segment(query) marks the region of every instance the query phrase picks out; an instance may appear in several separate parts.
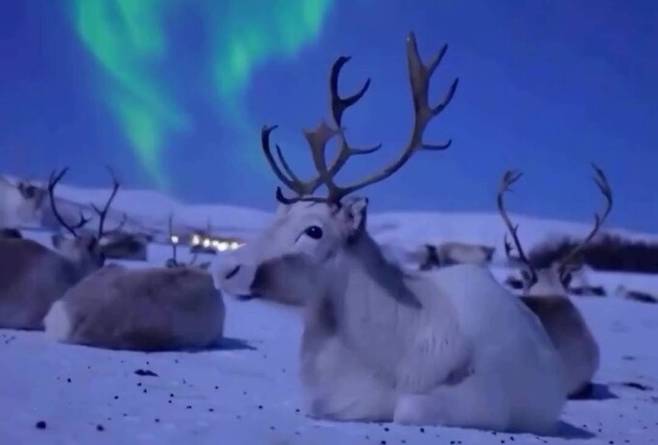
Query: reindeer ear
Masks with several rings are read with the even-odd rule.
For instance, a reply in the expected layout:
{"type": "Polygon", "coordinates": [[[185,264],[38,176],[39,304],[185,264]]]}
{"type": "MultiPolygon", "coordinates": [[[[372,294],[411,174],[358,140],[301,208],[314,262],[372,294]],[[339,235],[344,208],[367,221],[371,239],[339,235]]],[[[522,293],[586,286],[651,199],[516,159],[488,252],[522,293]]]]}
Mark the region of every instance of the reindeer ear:
{"type": "Polygon", "coordinates": [[[368,198],[353,197],[355,198],[347,198],[341,205],[340,210],[344,218],[346,224],[351,236],[353,236],[362,231],[365,230],[367,219],[367,214],[368,198]]]}

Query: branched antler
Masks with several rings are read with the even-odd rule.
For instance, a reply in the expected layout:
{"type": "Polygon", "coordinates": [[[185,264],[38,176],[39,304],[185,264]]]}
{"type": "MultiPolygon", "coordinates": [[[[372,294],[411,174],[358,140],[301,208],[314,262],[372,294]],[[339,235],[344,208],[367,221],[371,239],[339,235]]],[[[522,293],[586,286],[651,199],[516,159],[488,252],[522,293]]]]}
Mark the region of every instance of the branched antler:
{"type": "Polygon", "coordinates": [[[48,189],[51,207],[54,215],[62,227],[63,227],[76,238],[79,236],[76,231],[76,230],[81,228],[89,222],[89,218],[85,218],[84,214],[80,210],[80,219],[78,223],[74,225],[69,225],[60,214],[57,208],[54,192],[57,185],[68,171],[68,167],[67,167],[57,174],[56,170],[52,172],[49,178],[48,189]]]}
{"type": "MultiPolygon", "coordinates": [[[[517,171],[506,171],[503,176],[497,196],[497,206],[500,214],[514,243],[515,248],[517,252],[518,259],[527,269],[529,274],[527,286],[529,287],[535,284],[538,278],[537,273],[526,255],[518,236],[518,225],[513,224],[504,206],[504,193],[511,191],[511,186],[521,178],[522,173],[517,171]]],[[[508,258],[512,259],[511,255],[512,247],[508,240],[506,232],[504,237],[505,251],[508,258]]]]}
{"type": "Polygon", "coordinates": [[[323,121],[312,131],[304,131],[312,156],[317,176],[303,182],[296,176],[283,156],[280,147],[276,145],[278,164],[273,156],[270,141],[270,134],[277,126],[264,126],[261,135],[262,147],[267,160],[278,178],[283,184],[297,194],[297,198],[286,198],[280,188],[277,188],[277,199],[282,202],[288,204],[302,200],[338,203],[343,197],[367,186],[383,180],[392,175],[406,163],[414,153],[422,149],[431,150],[443,150],[449,147],[451,140],[441,144],[429,144],[423,141],[423,137],[426,127],[433,118],[439,115],[452,100],[458,84],[458,79],[454,80],[445,97],[438,105],[431,107],[428,98],[430,79],[442,60],[447,50],[447,44],[426,66],[421,59],[414,34],[410,33],[407,39],[407,58],[414,113],[414,121],[411,136],[398,158],[377,172],[356,183],[346,186],[338,186],[333,179],[351,156],[368,154],[378,150],[381,144],[368,148],[354,148],[349,145],[342,127],[342,118],[345,111],[359,101],[370,87],[369,78],[356,94],[343,98],[338,94],[338,82],[341,69],[351,58],[343,56],[337,59],[332,66],[330,79],[331,119],[330,125],[323,121]],[[326,162],[326,144],[336,136],[339,140],[339,148],[336,156],[329,167],[326,162]],[[327,188],[328,194],[325,199],[311,196],[322,184],[327,188]]]}
{"type": "Polygon", "coordinates": [[[109,172],[112,179],[113,185],[111,193],[102,210],[98,208],[95,204],[91,204],[91,206],[98,216],[99,219],[97,236],[100,240],[104,235],[104,226],[106,217],[112,203],[117,193],[120,186],[111,168],[107,167],[108,172],[109,172]]]}
{"type": "Polygon", "coordinates": [[[568,272],[569,266],[573,261],[592,240],[599,231],[611,211],[613,204],[613,200],[612,191],[606,176],[604,173],[596,164],[592,163],[592,167],[595,173],[593,179],[604,198],[605,204],[603,212],[594,214],[594,226],[587,236],[576,246],[560,260],[559,265],[560,277],[568,272]]]}

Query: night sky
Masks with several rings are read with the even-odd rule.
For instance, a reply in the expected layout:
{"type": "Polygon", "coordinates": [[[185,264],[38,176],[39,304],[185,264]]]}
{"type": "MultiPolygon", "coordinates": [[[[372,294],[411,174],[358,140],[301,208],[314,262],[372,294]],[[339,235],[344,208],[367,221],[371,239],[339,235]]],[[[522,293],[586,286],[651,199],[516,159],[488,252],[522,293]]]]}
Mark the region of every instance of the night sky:
{"type": "Polygon", "coordinates": [[[449,50],[434,78],[432,97],[438,100],[456,75],[461,83],[451,105],[435,120],[427,134],[430,141],[454,140],[448,151],[418,153],[394,178],[366,190],[375,210],[494,211],[496,187],[505,168],[519,168],[527,174],[509,198],[510,211],[543,217],[587,221],[602,203],[591,180],[590,161],[596,161],[607,173],[617,197],[610,224],[655,232],[658,210],[658,1],[527,1],[259,0],[222,1],[143,0],[2,1],[0,17],[0,171],[41,179],[54,167],[72,166],[69,180],[85,186],[106,186],[105,163],[114,166],[126,187],[156,188],[189,202],[236,204],[273,209],[275,180],[260,152],[260,127],[265,124],[280,124],[274,137],[298,171],[310,173],[310,160],[300,129],[314,126],[326,112],[329,65],[341,54],[353,57],[344,69],[342,89],[347,95],[369,76],[373,83],[364,100],[345,115],[344,123],[351,141],[357,145],[383,142],[382,152],[349,163],[342,179],[354,179],[385,164],[403,146],[410,131],[411,109],[404,51],[405,35],[413,29],[425,58],[448,42],[449,50]]]}

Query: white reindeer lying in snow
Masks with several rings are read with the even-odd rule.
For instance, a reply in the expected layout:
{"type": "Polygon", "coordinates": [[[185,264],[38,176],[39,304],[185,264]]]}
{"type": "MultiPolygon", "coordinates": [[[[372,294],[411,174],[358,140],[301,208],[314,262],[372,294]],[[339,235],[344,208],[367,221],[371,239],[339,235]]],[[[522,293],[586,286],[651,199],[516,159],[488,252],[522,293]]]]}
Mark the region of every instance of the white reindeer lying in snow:
{"type": "Polygon", "coordinates": [[[518,258],[511,258],[511,246],[505,238],[506,255],[516,263],[520,263],[524,288],[522,300],[539,318],[559,353],[565,372],[568,395],[574,397],[585,396],[591,388],[590,382],[599,365],[599,347],[580,312],[569,298],[567,288],[572,275],[583,264],[576,259],[583,249],[594,237],[607,217],[612,207],[612,192],[605,175],[598,167],[594,166],[596,175],[595,180],[606,201],[606,206],[602,215],[596,214],[594,227],[584,240],[558,262],[546,268],[536,269],[525,254],[517,233],[517,226],[513,225],[504,207],[503,195],[520,177],[521,173],[509,171],[505,173],[497,200],[499,211],[508,229],[517,251],[518,258]]]}
{"type": "MultiPolygon", "coordinates": [[[[205,265],[187,265],[178,261],[176,255],[176,244],[172,242],[173,256],[166,267],[139,269],[128,269],[115,265],[107,266],[90,275],[68,291],[61,299],[54,304],[44,321],[47,334],[59,341],[112,349],[126,349],[147,351],[206,348],[215,344],[222,336],[225,317],[225,308],[221,294],[214,286],[212,277],[205,269],[205,265]]],[[[170,219],[170,240],[172,240],[172,224],[170,219]]]]}
{"type": "MultiPolygon", "coordinates": [[[[54,192],[58,183],[66,173],[66,169],[57,175],[53,173],[50,178],[48,189],[52,210],[59,222],[74,238],[66,239],[59,234],[52,239],[58,252],[49,249],[33,240],[16,238],[10,239],[0,239],[0,328],[29,329],[43,329],[42,321],[53,302],[61,297],[64,292],[88,274],[101,267],[105,260],[98,243],[98,237],[76,232],[89,221],[81,215],[80,220],[76,225],[70,225],[63,219],[57,210],[54,192]]],[[[110,206],[115,190],[105,206],[110,206]]],[[[103,230],[101,221],[99,228],[101,235],[103,230]]]]}
{"type": "Polygon", "coordinates": [[[558,421],[566,396],[558,355],[536,317],[515,297],[502,287],[485,267],[471,265],[447,267],[434,272],[406,272],[388,261],[366,230],[367,199],[346,196],[393,174],[421,149],[445,150],[449,144],[429,146],[421,140],[426,126],[451,100],[457,86],[456,79],[442,103],[433,108],[428,105],[429,80],[445,53],[445,47],[427,66],[421,61],[413,34],[407,38],[407,58],[414,105],[414,126],[409,143],[392,165],[356,184],[342,188],[334,183],[334,176],[351,156],[376,151],[350,147],[341,126],[342,113],[361,98],[368,86],[368,82],[355,96],[340,98],[337,89],[339,70],[349,59],[341,56],[333,66],[330,80],[332,124],[322,123],[315,131],[305,131],[318,177],[303,182],[296,177],[277,146],[280,169],[271,152],[269,137],[273,127],[264,127],[262,135],[264,154],[280,180],[300,196],[289,200],[278,188],[277,197],[281,203],[274,224],[256,240],[245,245],[218,268],[216,280],[223,289],[235,295],[256,293],[307,300],[301,352],[301,377],[310,416],[337,420],[392,421],[411,424],[436,424],[541,433],[551,432],[558,421]],[[328,141],[337,136],[340,152],[329,167],[324,152],[328,141]],[[327,199],[311,196],[323,184],[329,190],[327,199]]]}

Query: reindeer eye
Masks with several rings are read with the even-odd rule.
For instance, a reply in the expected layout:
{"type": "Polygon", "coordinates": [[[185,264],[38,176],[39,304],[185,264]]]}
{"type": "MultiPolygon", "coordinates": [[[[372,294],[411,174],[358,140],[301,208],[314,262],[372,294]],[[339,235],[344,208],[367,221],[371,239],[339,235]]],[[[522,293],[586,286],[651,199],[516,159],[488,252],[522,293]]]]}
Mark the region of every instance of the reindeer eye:
{"type": "Polygon", "coordinates": [[[323,235],[323,230],[318,226],[311,226],[307,228],[306,228],[304,233],[311,238],[316,240],[320,239],[323,235]]]}

